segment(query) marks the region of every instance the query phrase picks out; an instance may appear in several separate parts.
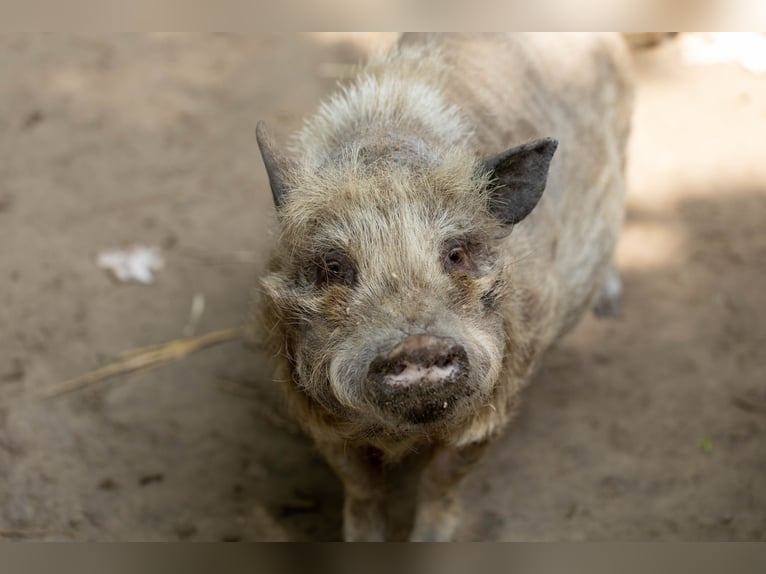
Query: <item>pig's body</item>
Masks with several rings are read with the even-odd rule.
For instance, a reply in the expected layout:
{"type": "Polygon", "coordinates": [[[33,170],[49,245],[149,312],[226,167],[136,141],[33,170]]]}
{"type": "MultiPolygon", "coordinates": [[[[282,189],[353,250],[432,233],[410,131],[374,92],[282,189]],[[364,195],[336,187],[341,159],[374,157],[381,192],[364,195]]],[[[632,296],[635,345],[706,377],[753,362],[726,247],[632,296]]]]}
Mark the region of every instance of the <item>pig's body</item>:
{"type": "MultiPolygon", "coordinates": [[[[279,359],[279,373],[295,415],[315,440],[346,486],[345,529],[347,539],[381,539],[383,476],[378,457],[394,460],[427,444],[435,449],[433,463],[425,472],[413,537],[417,539],[449,539],[458,523],[453,489],[486,442],[510,420],[520,393],[545,350],[576,323],[605,284],[622,221],[625,149],[629,128],[631,93],[624,69],[625,50],[619,36],[565,35],[406,35],[393,55],[369,64],[356,84],[324,106],[299,135],[289,161],[284,159],[261,137],[283,232],[264,284],[262,308],[266,336],[279,359]],[[483,198],[489,176],[477,167],[477,158],[492,156],[512,146],[545,137],[558,139],[558,151],[550,165],[544,194],[519,216],[501,214],[483,198]],[[339,273],[310,284],[307,262],[339,252],[328,260],[339,273]],[[415,364],[426,347],[439,358],[415,364]],[[443,255],[454,244],[458,252],[454,266],[443,255]],[[408,373],[428,373],[415,386],[408,373]],[[390,361],[401,362],[399,370],[384,371],[390,361]],[[441,376],[448,391],[431,383],[441,376]]],[[[536,148],[549,159],[556,147],[544,142],[536,148]]],[[[540,168],[515,178],[538,180],[540,168]]],[[[501,202],[521,196],[508,193],[501,202]]]]}

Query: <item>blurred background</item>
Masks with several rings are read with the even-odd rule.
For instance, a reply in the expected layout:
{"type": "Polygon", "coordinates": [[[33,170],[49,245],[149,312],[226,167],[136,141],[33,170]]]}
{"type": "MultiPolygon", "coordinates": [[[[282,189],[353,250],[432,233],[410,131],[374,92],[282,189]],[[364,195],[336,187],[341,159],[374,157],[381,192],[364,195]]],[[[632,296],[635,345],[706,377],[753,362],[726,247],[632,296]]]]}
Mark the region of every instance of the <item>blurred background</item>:
{"type": "MultiPolygon", "coordinates": [[[[7,35],[0,37],[0,539],[74,540],[340,540],[341,485],[282,408],[267,357],[236,343],[213,348],[159,369],[120,378],[51,400],[31,400],[35,393],[100,366],[126,350],[239,325],[248,318],[250,299],[274,229],[271,196],[253,135],[256,121],[264,118],[283,142],[368,52],[390,46],[396,34],[121,35],[117,36],[7,35]]],[[[684,34],[634,51],[637,98],[630,150],[627,219],[617,258],[624,278],[624,314],[620,320],[599,321],[589,316],[548,358],[526,396],[522,413],[462,487],[467,509],[461,540],[766,540],[766,55],[766,35],[684,34]]],[[[404,478],[392,487],[393,537],[406,537],[411,487],[404,478]]]]}

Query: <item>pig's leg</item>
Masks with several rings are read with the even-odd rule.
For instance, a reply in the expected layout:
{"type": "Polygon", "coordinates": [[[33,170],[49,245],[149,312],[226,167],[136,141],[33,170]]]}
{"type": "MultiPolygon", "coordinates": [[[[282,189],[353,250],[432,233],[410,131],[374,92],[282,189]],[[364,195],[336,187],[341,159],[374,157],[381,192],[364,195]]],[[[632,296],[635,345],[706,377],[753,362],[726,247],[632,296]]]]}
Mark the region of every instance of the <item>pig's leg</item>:
{"type": "Polygon", "coordinates": [[[622,316],[622,282],[617,268],[613,264],[608,273],[607,278],[603,287],[597,298],[593,308],[595,315],[602,318],[611,317],[613,318],[622,316]]]}
{"type": "Polygon", "coordinates": [[[461,506],[457,490],[461,479],[470,471],[486,449],[487,441],[479,443],[474,443],[460,448],[443,446],[436,449],[421,478],[418,504],[415,516],[414,528],[411,537],[411,541],[451,541],[460,523],[461,506]]]}
{"type": "Polygon", "coordinates": [[[318,447],[343,484],[345,493],[343,517],[344,541],[383,541],[385,536],[384,487],[382,464],[380,453],[370,448],[360,448],[339,444],[323,444],[318,447]]]}

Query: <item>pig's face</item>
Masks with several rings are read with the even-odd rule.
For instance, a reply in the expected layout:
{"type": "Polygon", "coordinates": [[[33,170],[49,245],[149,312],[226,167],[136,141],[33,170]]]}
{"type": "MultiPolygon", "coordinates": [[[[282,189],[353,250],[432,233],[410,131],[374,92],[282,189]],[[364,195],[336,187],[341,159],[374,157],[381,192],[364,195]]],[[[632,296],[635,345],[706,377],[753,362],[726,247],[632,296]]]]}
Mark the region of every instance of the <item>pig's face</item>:
{"type": "Polygon", "coordinates": [[[467,416],[488,399],[501,370],[506,339],[500,305],[509,292],[508,273],[496,251],[500,241],[510,230],[507,219],[508,205],[494,196],[493,172],[471,155],[455,150],[427,164],[410,165],[405,162],[368,162],[354,155],[316,170],[282,170],[280,184],[286,195],[276,197],[281,231],[270,272],[263,280],[264,294],[274,325],[269,325],[292,366],[294,383],[329,411],[381,431],[395,434],[436,428],[467,416]]]}
{"type": "Polygon", "coordinates": [[[357,174],[350,179],[341,171],[312,178],[311,187],[296,187],[281,208],[282,242],[277,251],[283,258],[280,273],[265,280],[268,291],[290,328],[288,345],[299,384],[325,406],[394,430],[445,421],[486,397],[496,379],[502,358],[503,328],[496,309],[501,291],[494,245],[504,229],[489,212],[473,169],[457,177],[436,171],[403,178],[401,172],[357,174]]]}

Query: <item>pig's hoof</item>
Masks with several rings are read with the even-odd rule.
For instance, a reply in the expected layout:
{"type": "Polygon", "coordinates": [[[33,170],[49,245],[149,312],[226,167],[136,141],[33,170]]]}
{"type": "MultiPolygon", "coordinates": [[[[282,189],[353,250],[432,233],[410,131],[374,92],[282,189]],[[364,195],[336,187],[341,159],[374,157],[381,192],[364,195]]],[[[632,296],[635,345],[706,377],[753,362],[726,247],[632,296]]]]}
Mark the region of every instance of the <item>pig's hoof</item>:
{"type": "Polygon", "coordinates": [[[622,316],[622,304],[621,297],[606,297],[602,294],[598,298],[593,307],[593,312],[597,317],[606,319],[611,318],[618,318],[622,316]]]}
{"type": "Polygon", "coordinates": [[[410,538],[410,542],[452,542],[461,523],[461,505],[459,501],[454,499],[420,507],[416,515],[414,528],[410,538]]]}
{"type": "Polygon", "coordinates": [[[384,513],[381,501],[376,499],[360,499],[347,496],[344,503],[344,541],[349,542],[381,542],[385,540],[385,522],[384,513]]]}
{"type": "Polygon", "coordinates": [[[410,538],[410,542],[449,542],[453,541],[459,525],[459,519],[456,517],[449,517],[439,524],[432,524],[426,527],[417,528],[412,534],[410,538]]]}
{"type": "Polygon", "coordinates": [[[622,316],[622,283],[618,272],[614,268],[609,271],[607,279],[593,306],[593,311],[596,316],[600,318],[618,318],[622,316]]]}

